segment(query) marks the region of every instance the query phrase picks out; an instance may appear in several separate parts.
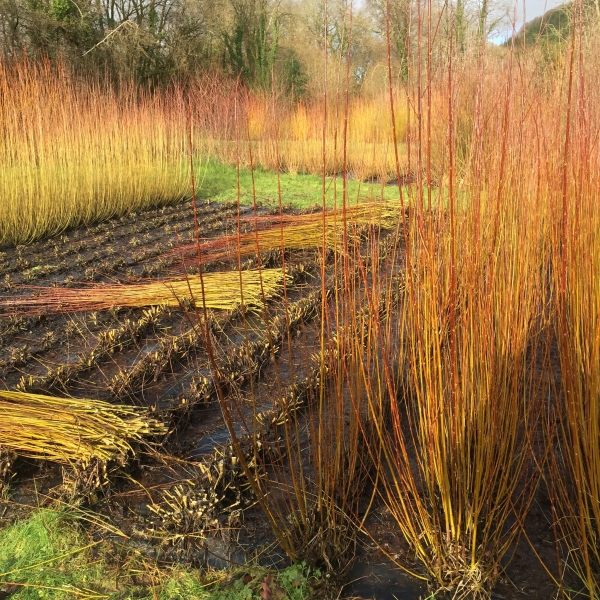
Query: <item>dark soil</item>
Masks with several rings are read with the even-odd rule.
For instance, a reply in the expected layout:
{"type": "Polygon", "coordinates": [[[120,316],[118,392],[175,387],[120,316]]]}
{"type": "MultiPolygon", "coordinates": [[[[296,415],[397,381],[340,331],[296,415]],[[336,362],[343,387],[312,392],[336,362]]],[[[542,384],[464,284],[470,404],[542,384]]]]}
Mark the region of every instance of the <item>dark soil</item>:
{"type": "MultiPolygon", "coordinates": [[[[194,477],[196,463],[230,440],[217,397],[196,398],[198,376],[210,377],[210,360],[202,339],[196,340],[186,352],[168,354],[164,365],[145,358],[167,347],[169,340],[198,329],[198,316],[194,311],[176,307],[161,311],[154,321],[131,334],[123,335],[120,346],[64,380],[48,380],[47,375],[58,367],[77,364],[95,348],[104,332],[122,329],[126,322],[136,323],[144,316],[144,309],[113,309],[108,311],[62,315],[0,316],[0,386],[13,391],[20,385],[37,392],[80,398],[92,398],[151,407],[171,423],[171,434],[164,440],[161,453],[140,448],[137,462],[126,473],[114,471],[110,487],[97,497],[93,509],[106,516],[126,536],[119,540],[154,556],[164,551],[149,532],[155,522],[147,506],[160,500],[165,491],[194,477]],[[139,364],[145,365],[142,373],[133,372],[139,364]],[[119,386],[128,376],[131,384],[119,386]]],[[[173,249],[196,238],[190,202],[110,221],[91,228],[80,228],[32,245],[5,249],[0,255],[0,284],[2,299],[24,293],[22,286],[76,286],[81,282],[126,282],[157,279],[186,271],[173,249]]],[[[255,406],[262,411],[273,407],[280,391],[304,375],[318,340],[318,320],[311,316],[298,326],[291,341],[261,362],[255,371],[239,372],[227,392],[236,402],[235,424],[242,434],[255,406]]],[[[255,506],[235,525],[223,528],[200,548],[187,549],[175,557],[217,567],[249,560],[268,547],[261,560],[270,564],[282,564],[285,559],[275,544],[264,517],[255,506]]],[[[413,600],[427,596],[427,585],[396,568],[369,539],[359,545],[358,555],[343,595],[381,600],[413,600]]],[[[53,501],[62,480],[61,469],[55,465],[22,460],[16,464],[9,499],[0,499],[0,524],[26,515],[33,507],[53,501]]],[[[492,598],[549,600],[557,590],[523,536],[492,598]]],[[[225,362],[251,342],[265,336],[266,320],[283,313],[284,304],[280,298],[267,305],[266,313],[215,315],[218,325],[213,338],[217,359],[225,362]]],[[[553,572],[557,569],[549,499],[541,485],[526,521],[526,532],[537,553],[553,572]]],[[[234,232],[237,207],[208,204],[200,206],[199,228],[202,240],[234,232]]],[[[410,557],[388,512],[376,505],[370,517],[370,531],[390,556],[410,557]]],[[[289,286],[287,303],[291,305],[321,287],[316,274],[289,286]]],[[[316,252],[297,252],[286,257],[288,265],[317,265],[316,252]]],[[[236,264],[224,262],[210,268],[227,269],[236,264]]]]}

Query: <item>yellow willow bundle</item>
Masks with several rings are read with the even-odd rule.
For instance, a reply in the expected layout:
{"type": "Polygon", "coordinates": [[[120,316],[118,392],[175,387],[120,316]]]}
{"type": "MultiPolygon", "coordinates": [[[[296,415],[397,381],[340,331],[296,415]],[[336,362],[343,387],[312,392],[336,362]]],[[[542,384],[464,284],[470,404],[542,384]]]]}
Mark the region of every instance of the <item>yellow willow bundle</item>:
{"type": "Polygon", "coordinates": [[[351,234],[352,227],[372,226],[390,229],[396,227],[401,215],[401,205],[399,201],[379,201],[348,206],[345,212],[340,208],[322,213],[313,213],[302,215],[291,215],[244,218],[243,222],[254,224],[257,230],[238,235],[230,235],[202,243],[198,246],[194,243],[180,247],[171,254],[193,255],[199,249],[203,260],[210,261],[220,260],[236,255],[243,257],[275,249],[297,250],[322,247],[324,234],[326,248],[344,251],[344,224],[351,234]]]}
{"type": "Polygon", "coordinates": [[[161,282],[125,285],[101,285],[89,288],[70,289],[45,288],[36,296],[14,298],[0,304],[0,308],[17,311],[23,313],[44,311],[48,313],[56,313],[103,310],[113,306],[130,307],[139,307],[164,304],[177,307],[182,299],[191,297],[197,306],[215,310],[232,310],[242,304],[249,308],[256,308],[262,305],[263,295],[265,299],[274,296],[281,288],[287,275],[280,269],[265,269],[253,270],[205,273],[202,277],[194,275],[187,278],[161,282]]]}
{"type": "Polygon", "coordinates": [[[109,404],[98,400],[61,398],[18,392],[0,391],[0,447],[11,450],[26,458],[43,459],[63,464],[70,464],[80,460],[84,468],[93,457],[102,461],[117,460],[124,463],[126,455],[132,452],[131,442],[141,440],[143,436],[165,434],[166,427],[155,419],[148,416],[145,411],[136,407],[109,404]]]}
{"type": "Polygon", "coordinates": [[[345,221],[349,224],[360,225],[378,225],[387,228],[395,226],[400,215],[400,201],[385,200],[348,204],[345,209],[339,206],[340,200],[338,200],[338,206],[334,209],[325,212],[309,213],[301,215],[283,215],[248,217],[242,219],[243,222],[255,223],[258,227],[268,224],[280,231],[281,225],[292,231],[297,227],[322,227],[324,221],[327,229],[336,229],[341,227],[345,221]]]}
{"type": "MultiPolygon", "coordinates": [[[[384,229],[391,229],[397,226],[400,215],[400,202],[381,201],[365,203],[349,206],[345,212],[340,208],[322,213],[314,213],[300,217],[288,216],[284,215],[279,223],[278,217],[270,228],[244,234],[239,244],[239,250],[251,252],[256,249],[256,240],[261,251],[280,248],[283,244],[285,249],[304,249],[312,247],[321,247],[323,243],[323,225],[325,225],[325,241],[328,248],[343,251],[344,231],[344,225],[351,233],[353,227],[370,226],[380,227],[384,229]]],[[[260,217],[256,221],[258,227],[261,222],[260,217]]],[[[232,243],[234,237],[237,243],[237,236],[232,236],[232,243]]]]}

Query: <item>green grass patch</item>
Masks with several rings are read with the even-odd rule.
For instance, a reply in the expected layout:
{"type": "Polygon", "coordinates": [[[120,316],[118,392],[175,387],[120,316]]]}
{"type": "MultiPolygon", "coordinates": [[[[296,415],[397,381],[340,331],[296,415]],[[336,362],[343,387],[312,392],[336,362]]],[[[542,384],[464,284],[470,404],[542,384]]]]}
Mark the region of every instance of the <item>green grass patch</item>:
{"type": "MultiPolygon", "coordinates": [[[[197,197],[204,199],[208,199],[218,202],[236,201],[238,197],[236,167],[222,164],[209,159],[197,168],[197,197]]],[[[282,203],[287,207],[303,209],[315,206],[321,207],[323,195],[322,178],[317,175],[281,173],[280,177],[281,197],[282,203]]],[[[394,186],[383,186],[378,183],[366,183],[350,179],[348,183],[348,197],[350,202],[384,199],[398,199],[398,189],[394,186]]],[[[278,188],[277,173],[254,169],[254,180],[257,202],[263,205],[272,206],[278,205],[278,188]]],[[[342,203],[343,178],[326,177],[326,205],[332,207],[335,200],[340,207],[342,203]]],[[[249,205],[253,204],[252,183],[252,173],[249,169],[240,168],[240,204],[249,205]]]]}
{"type": "MultiPolygon", "coordinates": [[[[220,163],[212,159],[208,159],[196,167],[196,190],[198,198],[218,202],[228,202],[237,201],[238,196],[236,167],[220,163]]],[[[321,208],[323,192],[321,175],[280,173],[281,201],[285,208],[305,209],[315,207],[321,208]]],[[[377,183],[360,182],[353,179],[348,179],[348,199],[351,204],[373,200],[383,200],[400,201],[397,185],[384,185],[377,183]]],[[[263,206],[278,206],[278,182],[276,173],[257,168],[254,172],[254,185],[257,203],[263,206]]],[[[328,176],[326,180],[326,206],[342,206],[343,178],[339,177],[335,178],[328,176]]],[[[252,185],[252,171],[241,167],[239,172],[240,186],[240,204],[244,206],[253,205],[252,185]]],[[[446,185],[431,188],[431,206],[436,207],[441,203],[445,210],[449,205],[449,191],[446,185]]],[[[456,210],[464,210],[470,206],[472,193],[459,187],[456,191],[456,210]]],[[[404,201],[406,205],[414,205],[417,201],[417,189],[415,184],[403,185],[404,201]]],[[[423,205],[428,206],[428,191],[423,187],[423,205]]],[[[482,193],[481,202],[485,204],[485,193],[482,193]]]]}
{"type": "MultiPolygon", "coordinates": [[[[10,594],[11,600],[36,600],[42,599],[64,600],[70,598],[88,599],[99,598],[116,600],[260,600],[261,583],[268,573],[265,569],[250,565],[237,572],[208,572],[158,564],[150,561],[131,549],[109,542],[95,541],[79,522],[74,512],[42,509],[34,512],[28,519],[0,530],[0,590],[10,594]]],[[[276,598],[291,600],[305,600],[311,596],[311,587],[322,575],[317,571],[312,571],[304,564],[298,564],[273,574],[271,587],[276,598]]]]}
{"type": "Polygon", "coordinates": [[[16,591],[12,597],[24,600],[46,598],[84,597],[92,594],[90,587],[104,578],[103,565],[90,559],[92,548],[66,512],[45,510],[36,511],[28,520],[11,526],[0,532],[0,583],[5,589],[14,587],[16,591]]]}

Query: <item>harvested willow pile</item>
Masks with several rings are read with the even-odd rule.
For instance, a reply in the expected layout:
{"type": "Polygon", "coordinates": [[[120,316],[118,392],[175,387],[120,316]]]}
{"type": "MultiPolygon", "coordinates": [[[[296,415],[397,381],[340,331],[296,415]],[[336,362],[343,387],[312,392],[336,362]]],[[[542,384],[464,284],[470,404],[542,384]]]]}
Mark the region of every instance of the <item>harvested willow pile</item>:
{"type": "Polygon", "coordinates": [[[321,213],[312,213],[301,215],[254,216],[241,219],[242,223],[253,226],[255,230],[238,235],[225,236],[198,244],[194,243],[178,247],[172,254],[193,254],[199,251],[204,261],[208,262],[225,259],[234,256],[245,256],[276,249],[299,250],[325,247],[342,252],[344,248],[344,232],[350,232],[350,228],[370,226],[392,229],[397,228],[401,208],[398,202],[381,201],[358,204],[321,213]]]}
{"type": "Polygon", "coordinates": [[[0,391],[0,449],[13,452],[26,458],[47,460],[61,464],[73,464],[78,462],[84,468],[94,459],[104,462],[115,461],[124,464],[127,455],[133,453],[131,442],[140,441],[145,436],[164,434],[166,430],[165,426],[138,408],[111,404],[96,400],[63,398],[16,392],[0,391]]]}
{"type": "Polygon", "coordinates": [[[367,202],[355,203],[347,205],[345,211],[341,206],[323,213],[316,212],[297,215],[291,214],[250,216],[239,219],[243,222],[254,223],[259,227],[278,226],[282,224],[309,225],[322,224],[324,219],[327,226],[337,226],[343,223],[344,219],[358,225],[379,225],[391,227],[396,225],[399,214],[399,205],[397,201],[382,200],[367,202]]]}
{"type": "Polygon", "coordinates": [[[24,314],[44,312],[48,314],[58,313],[105,310],[114,306],[127,307],[141,307],[155,305],[178,306],[182,300],[192,298],[198,308],[204,306],[211,310],[232,310],[243,304],[248,308],[257,308],[262,305],[262,301],[277,294],[287,276],[281,269],[251,270],[207,273],[200,277],[192,276],[182,279],[159,282],[124,285],[97,285],[92,287],[68,289],[60,288],[38,288],[35,296],[21,296],[0,302],[0,311],[24,314]]]}

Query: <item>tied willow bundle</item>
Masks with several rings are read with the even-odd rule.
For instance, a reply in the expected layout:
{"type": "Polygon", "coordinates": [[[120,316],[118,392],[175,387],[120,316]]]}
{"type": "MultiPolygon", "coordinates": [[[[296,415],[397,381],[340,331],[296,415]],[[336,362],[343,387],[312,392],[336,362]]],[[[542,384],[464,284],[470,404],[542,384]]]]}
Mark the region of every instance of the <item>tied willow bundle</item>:
{"type": "Polygon", "coordinates": [[[326,211],[324,215],[320,212],[309,213],[298,215],[291,214],[252,216],[241,218],[242,222],[255,224],[259,228],[274,226],[278,227],[282,224],[299,225],[321,225],[325,216],[326,227],[341,226],[345,218],[347,222],[359,225],[380,225],[384,227],[392,227],[396,225],[397,220],[400,216],[400,203],[396,201],[381,200],[374,202],[365,202],[348,205],[344,213],[343,207],[326,211]]]}
{"type": "Polygon", "coordinates": [[[10,299],[0,303],[0,310],[20,312],[20,314],[41,312],[56,313],[105,310],[114,306],[127,307],[141,307],[155,305],[165,305],[178,306],[183,299],[191,298],[197,307],[205,306],[211,310],[232,310],[243,304],[248,308],[259,308],[262,304],[262,300],[273,296],[279,292],[287,275],[280,269],[263,269],[239,271],[205,273],[202,278],[194,276],[182,279],[159,282],[124,285],[98,285],[93,287],[73,289],[47,288],[38,289],[36,296],[24,296],[10,299]]]}
{"type": "Polygon", "coordinates": [[[148,416],[145,411],[135,407],[108,404],[99,400],[62,398],[17,392],[0,391],[0,448],[26,458],[47,460],[61,464],[72,464],[79,462],[84,469],[94,458],[103,462],[116,461],[123,465],[127,456],[133,453],[132,443],[142,440],[144,436],[152,436],[166,433],[166,427],[155,419],[148,416]]]}
{"type": "Polygon", "coordinates": [[[313,213],[302,215],[286,215],[246,217],[240,222],[252,225],[256,230],[239,235],[235,234],[208,241],[180,246],[170,254],[181,254],[192,255],[199,251],[204,261],[209,262],[226,259],[235,256],[248,256],[275,249],[300,250],[312,248],[322,248],[324,244],[327,248],[341,252],[345,251],[344,242],[344,231],[350,233],[358,227],[379,227],[383,229],[392,229],[396,227],[401,216],[401,208],[399,202],[379,202],[363,203],[347,207],[345,212],[341,209],[331,210],[324,213],[313,213]]]}

